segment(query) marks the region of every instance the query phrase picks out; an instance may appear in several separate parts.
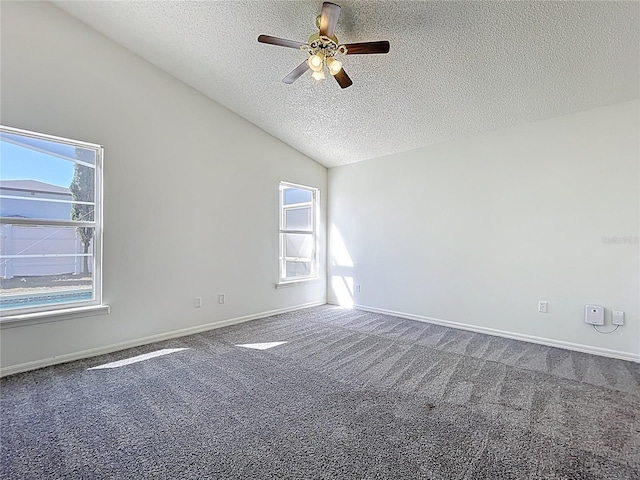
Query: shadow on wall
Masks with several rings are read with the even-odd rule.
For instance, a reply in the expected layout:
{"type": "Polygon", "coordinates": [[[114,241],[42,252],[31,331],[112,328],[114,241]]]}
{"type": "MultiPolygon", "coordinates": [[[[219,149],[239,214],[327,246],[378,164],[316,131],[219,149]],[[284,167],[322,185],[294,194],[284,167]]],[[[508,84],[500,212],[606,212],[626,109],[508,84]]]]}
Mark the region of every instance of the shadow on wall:
{"type": "Polygon", "coordinates": [[[347,307],[352,307],[354,304],[354,288],[353,269],[354,265],[350,254],[337,227],[332,223],[330,242],[332,263],[331,266],[331,287],[336,300],[340,306],[347,307]]]}

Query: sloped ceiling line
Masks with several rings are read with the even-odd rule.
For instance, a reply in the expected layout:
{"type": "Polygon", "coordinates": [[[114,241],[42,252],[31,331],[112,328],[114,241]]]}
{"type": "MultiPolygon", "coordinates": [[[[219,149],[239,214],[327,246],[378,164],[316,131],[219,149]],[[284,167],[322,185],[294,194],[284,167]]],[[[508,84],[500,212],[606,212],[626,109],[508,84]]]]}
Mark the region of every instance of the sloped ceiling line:
{"type": "Polygon", "coordinates": [[[390,54],[344,57],[344,65],[355,85],[343,91],[330,79],[316,83],[307,72],[291,86],[279,81],[305,58],[304,52],[257,43],[258,34],[267,34],[304,42],[315,29],[315,17],[321,10],[322,1],[108,2],[53,2],[65,11],[325,166],[332,167],[370,159],[478,133],[639,98],[639,2],[463,2],[336,0],[343,8],[335,33],[342,43],[387,39],[391,44],[390,54]]]}

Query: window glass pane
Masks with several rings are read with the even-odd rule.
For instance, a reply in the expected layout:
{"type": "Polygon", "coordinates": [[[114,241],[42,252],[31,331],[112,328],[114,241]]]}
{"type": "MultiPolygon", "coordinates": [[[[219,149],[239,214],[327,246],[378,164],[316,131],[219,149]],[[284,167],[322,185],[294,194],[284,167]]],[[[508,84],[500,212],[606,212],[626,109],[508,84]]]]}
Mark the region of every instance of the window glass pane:
{"type": "Polygon", "coordinates": [[[311,207],[289,209],[285,210],[285,221],[284,228],[291,230],[304,230],[311,231],[312,229],[311,207]]]}
{"type": "Polygon", "coordinates": [[[0,216],[5,217],[86,221],[94,221],[95,177],[95,167],[76,163],[75,159],[95,164],[96,153],[94,150],[2,133],[0,145],[0,154],[2,158],[0,165],[0,216]],[[54,153],[42,153],[46,150],[54,153]]]}
{"type": "Polygon", "coordinates": [[[0,250],[0,310],[35,307],[44,305],[91,300],[93,296],[93,250],[92,245],[93,229],[68,227],[1,225],[0,232],[2,243],[0,250]]]}
{"type": "Polygon", "coordinates": [[[74,168],[74,174],[69,189],[71,193],[73,203],[71,209],[71,219],[77,221],[94,221],[95,195],[95,169],[77,163],[74,168]]]}
{"type": "Polygon", "coordinates": [[[100,242],[95,240],[100,236],[100,200],[95,195],[100,191],[102,147],[72,140],[58,139],[32,132],[24,132],[0,125],[0,217],[0,310],[14,314],[67,308],[81,303],[94,305],[100,303],[99,279],[96,275],[101,261],[100,242]],[[78,226],[77,221],[89,224],[78,226]]]}
{"type": "Polygon", "coordinates": [[[96,151],[92,149],[85,148],[79,147],[74,147],[74,158],[78,161],[87,163],[95,166],[96,156],[96,151]]]}
{"type": "MultiPolygon", "coordinates": [[[[77,302],[86,302],[95,299],[92,289],[92,279],[90,278],[84,283],[82,289],[78,281],[78,288],[58,289],[43,288],[41,284],[28,277],[26,284],[28,286],[21,290],[15,290],[11,281],[0,280],[3,284],[7,282],[7,287],[3,287],[1,291],[0,302],[0,311],[7,313],[16,313],[11,310],[51,306],[62,307],[62,304],[77,304],[77,302]]],[[[47,281],[52,284],[60,280],[65,280],[65,276],[56,276],[47,281]]],[[[38,280],[44,282],[47,280],[38,276],[38,280]]],[[[16,278],[14,281],[23,280],[16,278]]]]}
{"type": "Polygon", "coordinates": [[[91,270],[91,260],[86,267],[82,256],[93,253],[94,228],[84,228],[49,226],[36,226],[14,225],[0,225],[0,236],[2,240],[0,247],[0,276],[5,279],[14,276],[41,275],[65,273],[79,273],[91,270]],[[40,258],[39,263],[33,263],[33,258],[40,258]]]}
{"type": "Polygon", "coordinates": [[[280,216],[281,220],[280,231],[280,279],[284,280],[300,278],[309,278],[317,275],[316,260],[316,244],[315,217],[317,197],[316,195],[317,189],[310,187],[296,187],[281,181],[280,188],[280,216]],[[306,233],[285,233],[288,231],[297,231],[306,233]]]}
{"type": "Polygon", "coordinates": [[[310,190],[290,187],[284,189],[284,204],[289,205],[299,203],[312,202],[312,191],[310,190]]]}
{"type": "Polygon", "coordinates": [[[283,234],[285,242],[285,260],[294,260],[303,259],[311,262],[313,256],[314,238],[312,234],[283,234]]]}
{"type": "Polygon", "coordinates": [[[84,162],[94,165],[96,156],[95,150],[83,148],[42,140],[37,140],[27,137],[3,133],[0,137],[0,154],[2,158],[0,169],[2,180],[23,180],[28,179],[67,188],[70,186],[76,161],[84,162]],[[20,140],[15,140],[18,136],[20,140]]]}
{"type": "Polygon", "coordinates": [[[300,262],[286,261],[286,278],[295,277],[305,277],[311,275],[311,262],[300,262]]]}
{"type": "Polygon", "coordinates": [[[2,131],[0,134],[0,144],[2,144],[2,151],[3,155],[11,151],[8,145],[12,145],[19,149],[40,153],[48,157],[53,156],[68,161],[76,162],[75,159],[95,165],[96,155],[95,150],[72,145],[62,142],[58,142],[51,140],[2,131]]]}

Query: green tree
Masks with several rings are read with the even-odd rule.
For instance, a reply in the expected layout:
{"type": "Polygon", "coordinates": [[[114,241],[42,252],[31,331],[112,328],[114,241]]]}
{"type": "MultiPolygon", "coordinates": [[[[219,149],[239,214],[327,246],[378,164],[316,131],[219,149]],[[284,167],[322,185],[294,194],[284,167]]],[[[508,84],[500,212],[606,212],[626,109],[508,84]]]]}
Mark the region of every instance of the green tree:
{"type": "MultiPolygon", "coordinates": [[[[95,169],[79,163],[75,163],[74,174],[69,188],[72,194],[73,200],[85,202],[94,202],[95,194],[95,169]]],[[[94,205],[90,205],[73,203],[71,210],[71,219],[78,221],[92,221],[94,218],[94,205]]],[[[80,237],[83,248],[83,253],[87,255],[94,233],[94,229],[89,227],[77,227],[77,231],[80,237]]],[[[76,147],[75,152],[76,159],[93,162],[95,154],[93,151],[76,147]]],[[[88,256],[83,256],[83,273],[89,273],[88,256]]]]}

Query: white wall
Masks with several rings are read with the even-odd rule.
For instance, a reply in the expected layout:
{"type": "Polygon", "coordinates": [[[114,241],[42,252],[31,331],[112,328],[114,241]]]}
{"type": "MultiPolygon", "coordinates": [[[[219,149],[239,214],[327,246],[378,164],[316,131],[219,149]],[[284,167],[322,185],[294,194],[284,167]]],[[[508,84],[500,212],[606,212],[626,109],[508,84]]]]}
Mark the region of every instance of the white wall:
{"type": "Polygon", "coordinates": [[[350,301],[349,282],[361,285],[361,293],[354,293],[356,305],[464,324],[478,329],[492,329],[521,338],[539,337],[540,341],[630,358],[640,359],[639,276],[639,103],[635,101],[533,123],[329,170],[329,174],[330,302],[350,301]],[[597,304],[625,312],[627,325],[610,335],[599,334],[583,322],[584,304],[597,304]],[[549,313],[537,313],[538,300],[549,301],[549,313]],[[605,243],[603,237],[623,237],[622,243],[605,243]]]}
{"type": "MultiPolygon", "coordinates": [[[[324,303],[326,296],[325,282],[280,289],[274,287],[278,274],[278,184],[282,180],[319,187],[326,200],[326,169],[99,34],[49,3],[1,2],[1,118],[2,124],[104,145],[104,301],[111,306],[111,313],[1,330],[2,370],[63,356],[190,327],[312,303],[324,303]],[[192,308],[195,296],[204,298],[201,309],[192,308]],[[217,305],[217,293],[226,293],[226,304],[217,305]]],[[[326,207],[322,205],[323,231],[326,207]]]]}

